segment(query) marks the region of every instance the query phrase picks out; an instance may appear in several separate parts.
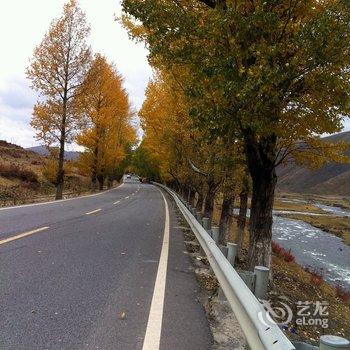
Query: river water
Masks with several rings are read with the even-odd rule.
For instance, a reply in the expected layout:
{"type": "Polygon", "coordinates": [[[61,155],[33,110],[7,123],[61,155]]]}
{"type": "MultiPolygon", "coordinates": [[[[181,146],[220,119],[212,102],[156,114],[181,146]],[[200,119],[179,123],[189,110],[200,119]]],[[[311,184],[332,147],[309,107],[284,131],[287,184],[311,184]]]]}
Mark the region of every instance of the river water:
{"type": "MultiPolygon", "coordinates": [[[[350,246],[344,243],[341,238],[317,228],[303,221],[283,217],[276,215],[284,212],[282,211],[275,211],[273,217],[273,240],[275,241],[286,249],[290,249],[297,262],[304,266],[307,266],[323,274],[325,280],[334,284],[338,284],[345,288],[350,290],[350,246]]],[[[314,203],[319,207],[325,211],[325,214],[333,214],[339,216],[350,216],[350,212],[341,208],[328,206],[322,204],[314,203]]]]}
{"type": "Polygon", "coordinates": [[[322,272],[326,281],[333,283],[338,284],[350,290],[350,246],[346,245],[340,238],[332,234],[325,232],[302,221],[290,219],[274,215],[273,232],[273,240],[285,248],[291,250],[297,262],[304,266],[309,266],[318,271],[322,272]]]}
{"type": "Polygon", "coordinates": [[[323,210],[329,214],[332,214],[338,216],[350,217],[350,212],[342,208],[338,207],[325,205],[320,203],[314,203],[314,205],[323,210]]]}

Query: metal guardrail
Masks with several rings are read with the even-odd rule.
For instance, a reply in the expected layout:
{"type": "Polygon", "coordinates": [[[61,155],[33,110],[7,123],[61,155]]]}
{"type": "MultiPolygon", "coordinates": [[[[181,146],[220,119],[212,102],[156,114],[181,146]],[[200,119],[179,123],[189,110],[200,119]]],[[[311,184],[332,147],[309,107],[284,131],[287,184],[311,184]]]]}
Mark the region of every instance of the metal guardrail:
{"type": "Polygon", "coordinates": [[[262,320],[270,320],[269,315],[251,291],[246,285],[218,247],[215,242],[187,208],[175,192],[163,185],[154,183],[168,192],[174,199],[178,207],[191,228],[204,251],[205,252],[211,267],[217,278],[223,292],[245,335],[249,347],[253,350],[295,350],[295,347],[277,325],[272,323],[269,325],[262,320]]]}

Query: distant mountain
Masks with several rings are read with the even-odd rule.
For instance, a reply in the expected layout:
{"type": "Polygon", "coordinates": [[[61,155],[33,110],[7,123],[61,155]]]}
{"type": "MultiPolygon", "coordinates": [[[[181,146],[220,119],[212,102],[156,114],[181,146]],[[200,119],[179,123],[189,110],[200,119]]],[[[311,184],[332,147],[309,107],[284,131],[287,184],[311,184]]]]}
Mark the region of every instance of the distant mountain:
{"type": "MultiPolygon", "coordinates": [[[[316,170],[312,170],[301,167],[294,164],[289,164],[285,166],[281,166],[277,168],[278,182],[277,188],[282,191],[289,192],[308,193],[324,195],[337,195],[350,196],[350,164],[342,164],[331,162],[316,170]]],[[[345,141],[350,142],[350,132],[343,132],[338,134],[332,135],[324,138],[325,141],[332,142],[345,141]]],[[[350,149],[347,153],[350,157],[350,149]]]]}
{"type": "MultiPolygon", "coordinates": [[[[46,146],[33,146],[35,147],[26,148],[26,149],[34,152],[39,154],[43,156],[47,156],[49,155],[49,151],[46,146]]],[[[80,156],[80,152],[74,151],[65,151],[65,159],[68,160],[76,160],[80,156]]]]}

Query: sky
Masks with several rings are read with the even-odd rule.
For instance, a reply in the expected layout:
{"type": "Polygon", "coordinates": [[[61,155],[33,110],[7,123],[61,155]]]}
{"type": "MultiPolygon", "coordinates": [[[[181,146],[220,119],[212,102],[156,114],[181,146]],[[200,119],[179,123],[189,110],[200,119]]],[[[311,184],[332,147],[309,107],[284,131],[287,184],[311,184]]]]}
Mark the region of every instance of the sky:
{"type": "MultiPolygon", "coordinates": [[[[36,146],[41,143],[35,140],[35,131],[30,125],[31,113],[37,97],[36,93],[30,89],[30,85],[25,76],[25,70],[28,65],[34,49],[40,43],[52,20],[60,16],[65,0],[14,0],[8,1],[0,0],[0,26],[1,44],[0,67],[0,139],[26,147],[36,146]]],[[[126,32],[113,18],[121,13],[120,2],[116,0],[79,0],[80,6],[85,12],[91,27],[90,43],[94,52],[99,52],[105,55],[110,62],[114,62],[124,78],[124,86],[129,93],[131,103],[135,109],[140,109],[144,96],[144,91],[152,73],[147,61],[147,51],[142,43],[137,44],[129,38],[126,32]]]]}
{"type": "MultiPolygon", "coordinates": [[[[0,67],[0,138],[27,148],[41,143],[35,140],[35,131],[30,126],[31,113],[37,97],[36,93],[30,89],[29,83],[25,77],[25,70],[28,65],[34,49],[40,43],[52,20],[60,16],[65,0],[14,0],[8,1],[0,0],[0,26],[1,44],[0,67]]],[[[132,105],[137,110],[141,107],[144,96],[144,90],[152,74],[151,69],[147,62],[147,51],[142,43],[137,44],[129,38],[126,32],[114,18],[121,14],[120,0],[80,0],[79,2],[86,15],[91,27],[90,43],[94,51],[106,55],[110,61],[115,63],[119,71],[124,77],[124,85],[129,94],[132,105]]],[[[348,119],[345,124],[345,130],[350,130],[350,122],[348,119]]],[[[67,149],[75,149],[76,145],[70,145],[67,149]]]]}

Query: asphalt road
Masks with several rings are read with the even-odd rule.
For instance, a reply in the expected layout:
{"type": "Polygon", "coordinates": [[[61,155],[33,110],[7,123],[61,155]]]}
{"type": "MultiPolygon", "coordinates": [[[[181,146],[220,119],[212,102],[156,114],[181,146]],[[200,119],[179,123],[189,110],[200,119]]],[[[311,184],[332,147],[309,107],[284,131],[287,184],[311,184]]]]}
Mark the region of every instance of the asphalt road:
{"type": "Polygon", "coordinates": [[[146,350],[168,349],[185,350],[201,350],[210,349],[212,340],[203,308],[197,301],[198,287],[188,257],[184,252],[183,238],[171,203],[167,199],[167,206],[161,190],[151,185],[130,182],[115,189],[91,196],[51,203],[6,209],[0,209],[0,349],[23,350],[59,349],[146,350]]]}

